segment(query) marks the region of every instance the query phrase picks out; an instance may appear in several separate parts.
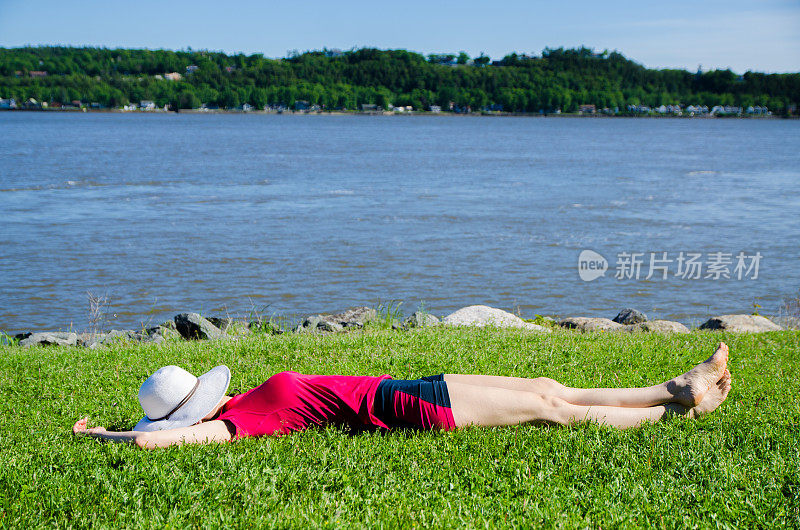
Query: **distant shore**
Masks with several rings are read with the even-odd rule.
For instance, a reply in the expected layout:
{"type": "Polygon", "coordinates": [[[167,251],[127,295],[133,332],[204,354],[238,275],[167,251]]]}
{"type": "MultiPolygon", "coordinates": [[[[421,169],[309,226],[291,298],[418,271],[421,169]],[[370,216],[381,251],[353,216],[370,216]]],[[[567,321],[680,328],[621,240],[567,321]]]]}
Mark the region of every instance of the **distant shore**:
{"type": "Polygon", "coordinates": [[[180,114],[203,115],[281,115],[352,116],[391,116],[404,117],[427,116],[450,117],[513,117],[536,118],[609,118],[663,119],[698,120],[716,119],[777,120],[798,119],[800,116],[754,115],[730,116],[717,116],[705,115],[699,116],[677,115],[624,114],[586,113],[525,113],[494,111],[488,112],[445,112],[411,111],[398,112],[390,111],[345,111],[339,110],[299,111],[287,110],[283,111],[208,109],[183,109],[179,111],[165,110],[138,110],[74,108],[19,109],[0,109],[0,112],[49,113],[153,115],[176,115],[180,114]]]}

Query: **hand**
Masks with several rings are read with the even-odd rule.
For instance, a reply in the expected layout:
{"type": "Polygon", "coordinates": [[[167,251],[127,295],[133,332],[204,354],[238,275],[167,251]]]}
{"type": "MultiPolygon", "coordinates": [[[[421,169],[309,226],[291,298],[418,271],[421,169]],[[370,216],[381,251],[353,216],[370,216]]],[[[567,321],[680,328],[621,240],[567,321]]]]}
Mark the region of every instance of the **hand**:
{"type": "Polygon", "coordinates": [[[92,435],[101,434],[107,432],[106,428],[100,426],[89,428],[87,426],[89,417],[84,417],[76,422],[73,426],[73,433],[76,435],[92,435]]]}

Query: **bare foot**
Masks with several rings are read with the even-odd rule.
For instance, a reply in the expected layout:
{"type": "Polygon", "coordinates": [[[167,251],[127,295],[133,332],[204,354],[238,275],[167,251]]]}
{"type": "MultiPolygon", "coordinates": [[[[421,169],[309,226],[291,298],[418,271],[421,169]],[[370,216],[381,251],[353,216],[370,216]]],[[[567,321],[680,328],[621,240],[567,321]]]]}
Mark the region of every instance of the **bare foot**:
{"type": "Polygon", "coordinates": [[[727,397],[732,385],[732,379],[729,371],[726,368],[722,376],[706,393],[702,401],[690,411],[690,417],[697,418],[701,417],[715,410],[727,397]]]}
{"type": "Polygon", "coordinates": [[[674,397],[673,401],[689,407],[695,407],[702,403],[705,395],[722,377],[727,368],[728,354],[728,346],[721,341],[715,353],[704,362],[698,365],[688,372],[677,377],[665,383],[666,388],[674,397]]]}

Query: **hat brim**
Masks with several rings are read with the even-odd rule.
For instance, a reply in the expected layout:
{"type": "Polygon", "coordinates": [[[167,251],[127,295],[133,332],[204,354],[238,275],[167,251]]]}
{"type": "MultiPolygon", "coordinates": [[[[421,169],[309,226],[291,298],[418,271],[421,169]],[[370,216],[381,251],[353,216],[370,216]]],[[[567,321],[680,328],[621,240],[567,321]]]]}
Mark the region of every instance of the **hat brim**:
{"type": "Polygon", "coordinates": [[[198,386],[193,396],[167,419],[152,421],[146,416],[137,423],[133,430],[146,432],[164,430],[185,427],[193,425],[209,414],[220,401],[225,394],[229,385],[231,376],[229,368],[221,364],[198,377],[198,386]]]}

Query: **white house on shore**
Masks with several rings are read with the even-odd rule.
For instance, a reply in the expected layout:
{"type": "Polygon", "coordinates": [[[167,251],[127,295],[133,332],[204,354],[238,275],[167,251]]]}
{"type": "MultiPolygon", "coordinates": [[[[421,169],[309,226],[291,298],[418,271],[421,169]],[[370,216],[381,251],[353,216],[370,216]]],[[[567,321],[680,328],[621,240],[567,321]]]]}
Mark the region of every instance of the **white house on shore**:
{"type": "Polygon", "coordinates": [[[670,114],[680,116],[683,112],[680,105],[663,105],[663,104],[658,107],[652,110],[660,114],[670,114]]]}
{"type": "Polygon", "coordinates": [[[684,111],[690,116],[694,116],[698,115],[700,116],[707,115],[709,111],[708,107],[704,105],[702,106],[688,105],[684,111]]]}
{"type": "Polygon", "coordinates": [[[769,116],[773,113],[765,106],[749,106],[745,111],[748,115],[752,115],[769,116]]]}
{"type": "Polygon", "coordinates": [[[722,106],[718,105],[713,107],[710,112],[710,115],[742,115],[742,107],[728,106],[729,105],[722,106]]]}

